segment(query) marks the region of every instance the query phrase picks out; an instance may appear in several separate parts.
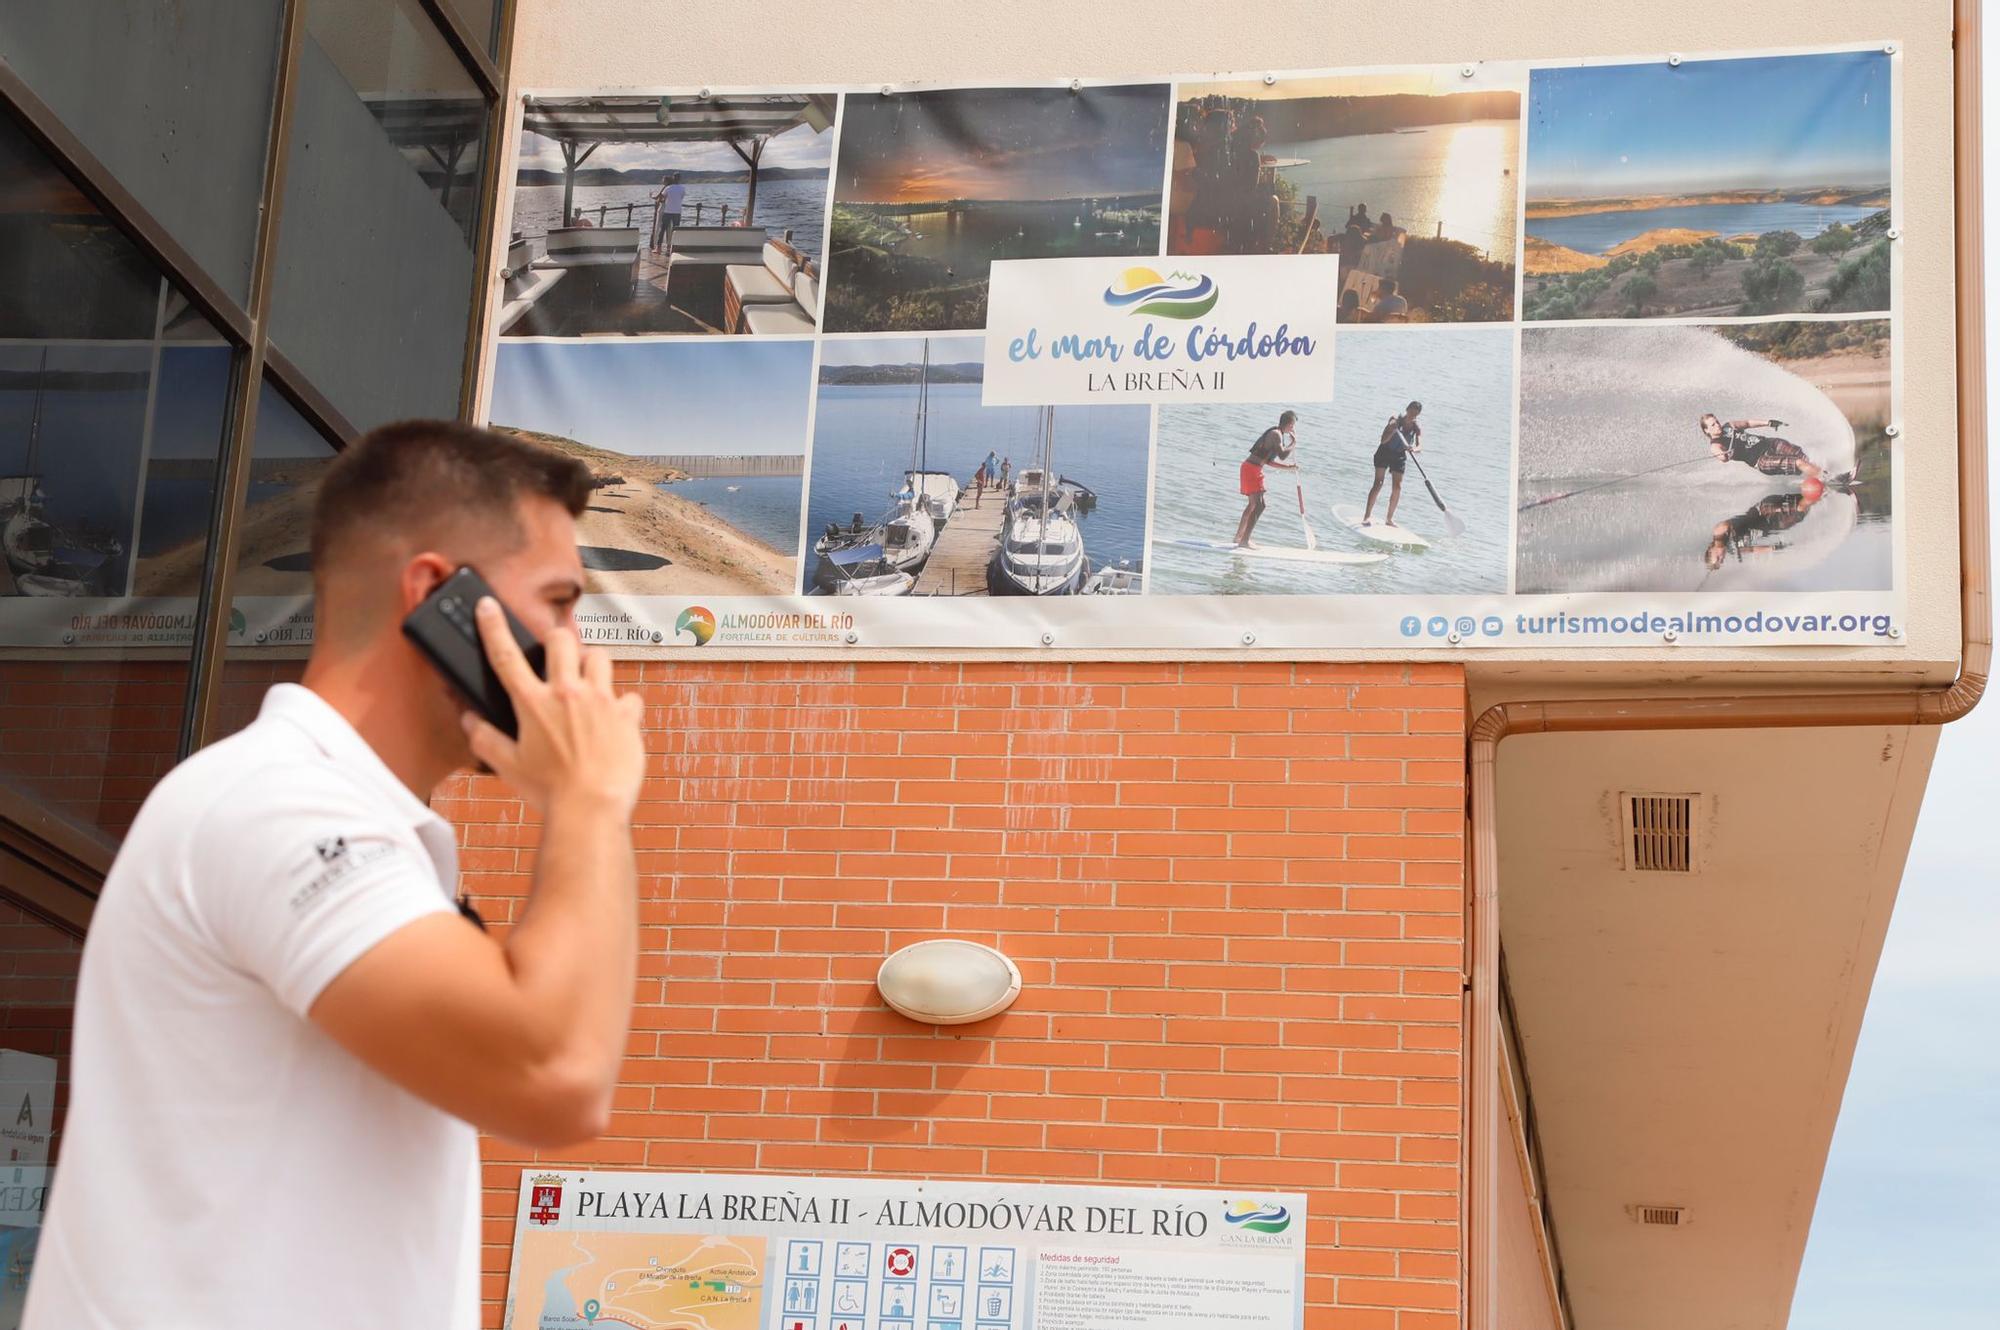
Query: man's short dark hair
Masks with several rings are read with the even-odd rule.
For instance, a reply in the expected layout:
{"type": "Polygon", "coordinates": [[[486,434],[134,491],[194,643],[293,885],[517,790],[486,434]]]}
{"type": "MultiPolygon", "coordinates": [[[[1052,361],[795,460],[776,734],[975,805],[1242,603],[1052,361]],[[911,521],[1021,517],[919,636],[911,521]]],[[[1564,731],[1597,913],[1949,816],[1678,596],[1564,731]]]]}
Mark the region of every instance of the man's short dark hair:
{"type": "Polygon", "coordinates": [[[1297,415],[1296,411],[1287,409],[1280,416],[1280,425],[1294,423],[1297,419],[1297,415]]]}
{"type": "Polygon", "coordinates": [[[360,532],[415,533],[437,528],[441,521],[470,520],[486,531],[519,531],[519,505],[524,497],[539,496],[561,503],[572,516],[582,513],[594,484],[591,471],[582,461],[519,437],[451,421],[413,420],[380,426],[343,450],[328,467],[314,502],[310,543],[311,563],[316,575],[337,565],[349,540],[360,532]]]}

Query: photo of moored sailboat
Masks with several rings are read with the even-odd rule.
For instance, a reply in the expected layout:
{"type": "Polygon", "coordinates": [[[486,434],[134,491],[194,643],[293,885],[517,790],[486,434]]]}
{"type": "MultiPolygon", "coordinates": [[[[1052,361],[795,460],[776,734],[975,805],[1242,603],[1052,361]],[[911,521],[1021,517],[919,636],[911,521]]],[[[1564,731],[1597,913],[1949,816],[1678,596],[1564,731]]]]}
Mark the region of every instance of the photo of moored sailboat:
{"type": "Polygon", "coordinates": [[[806,586],[815,594],[946,595],[1130,593],[1139,587],[1145,531],[1150,414],[1146,407],[986,407],[980,402],[984,370],[981,338],[847,339],[824,344],[808,495],[808,537],[816,549],[806,586]],[[911,538],[897,528],[921,526],[931,518],[930,538],[921,558],[896,559],[911,538]],[[884,571],[911,574],[908,586],[884,571]]]}
{"type": "Polygon", "coordinates": [[[1035,466],[1023,470],[1005,493],[1005,515],[989,569],[989,590],[995,595],[1073,595],[1083,587],[1090,571],[1080,527],[1080,509],[1095,502],[1094,493],[1075,483],[1059,478],[1054,468],[1055,407],[1040,408],[1035,466]]]}
{"type": "Polygon", "coordinates": [[[847,525],[830,524],[814,543],[814,551],[821,557],[814,570],[814,589],[835,594],[900,595],[910,591],[915,572],[926,563],[943,528],[957,508],[959,485],[950,473],[933,471],[928,466],[929,339],[924,339],[909,465],[887,511],[871,525],[858,512],[847,525]],[[869,558],[860,558],[858,551],[870,551],[869,558]]]}
{"type": "Polygon", "coordinates": [[[0,596],[66,597],[125,594],[139,478],[148,373],[147,348],[42,346],[13,346],[0,352],[0,596]]]}

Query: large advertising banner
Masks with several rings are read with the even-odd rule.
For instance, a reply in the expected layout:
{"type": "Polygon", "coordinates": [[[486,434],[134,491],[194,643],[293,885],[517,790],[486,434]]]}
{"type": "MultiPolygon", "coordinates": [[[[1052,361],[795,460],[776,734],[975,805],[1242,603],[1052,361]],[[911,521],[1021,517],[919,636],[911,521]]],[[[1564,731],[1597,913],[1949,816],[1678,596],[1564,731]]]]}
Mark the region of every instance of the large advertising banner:
{"type": "MultiPolygon", "coordinates": [[[[1166,651],[1899,645],[1904,608],[1899,398],[1899,57],[1891,40],[1864,47],[980,87],[550,89],[523,97],[490,367],[489,423],[582,459],[598,484],[578,528],[589,584],[579,623],[588,640],[631,650],[1166,651]]],[[[196,355],[158,332],[130,347],[0,347],[0,646],[83,649],[186,641],[206,526],[175,519],[214,438],[181,403],[196,355]]],[[[231,645],[294,647],[311,639],[303,524],[323,461],[261,444],[231,645]]]]}
{"type": "Polygon", "coordinates": [[[1302,1195],[969,1182],[530,1170],[522,1178],[504,1325],[509,1330],[587,1330],[598,1325],[660,1330],[1204,1330],[1225,1325],[1267,1330],[1298,1330],[1303,1324],[1307,1202],[1302,1195]]]}

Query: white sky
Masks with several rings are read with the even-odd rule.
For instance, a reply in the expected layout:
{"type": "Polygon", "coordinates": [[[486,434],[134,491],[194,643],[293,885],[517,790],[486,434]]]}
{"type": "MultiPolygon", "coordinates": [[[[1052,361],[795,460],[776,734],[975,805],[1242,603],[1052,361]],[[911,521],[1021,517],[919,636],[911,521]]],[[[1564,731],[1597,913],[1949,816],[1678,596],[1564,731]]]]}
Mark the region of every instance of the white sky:
{"type": "MultiPolygon", "coordinates": [[[[2000,698],[1992,687],[1972,715],[1944,730],[1874,985],[1826,1171],[1790,1321],[1791,1330],[1872,1330],[1908,1326],[1932,1330],[1991,1330],[2000,1324],[2000,958],[2000,859],[1990,838],[1996,791],[2000,791],[2000,698]]],[[[1983,33],[1985,142],[2000,143],[2000,41],[1989,27],[1983,33]]],[[[2000,165],[1990,149],[1986,160],[1986,253],[1990,279],[2000,248],[2000,165]]],[[[2000,327],[1988,306],[1988,386],[2000,385],[2000,327]]],[[[2000,484],[1988,501],[2000,508],[2000,484]]]]}
{"type": "MultiPolygon", "coordinates": [[[[748,168],[729,144],[715,143],[624,144],[606,143],[596,149],[585,162],[583,168],[740,171],[748,168]]],[[[831,129],[817,132],[803,123],[770,139],[760,161],[761,168],[789,167],[830,169],[833,135],[831,129]]],[[[562,170],[562,156],[556,143],[539,135],[522,133],[517,167],[562,170]]]]}

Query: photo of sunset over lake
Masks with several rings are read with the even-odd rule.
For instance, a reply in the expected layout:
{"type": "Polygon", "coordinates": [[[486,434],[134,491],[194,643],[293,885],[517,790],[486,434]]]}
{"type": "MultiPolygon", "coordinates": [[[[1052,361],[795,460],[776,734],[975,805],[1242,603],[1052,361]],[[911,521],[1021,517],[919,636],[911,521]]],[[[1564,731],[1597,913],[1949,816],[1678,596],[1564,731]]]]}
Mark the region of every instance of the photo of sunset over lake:
{"type": "Polygon", "coordinates": [[[825,326],[831,332],[977,329],[985,324],[988,269],[993,260],[1159,253],[1162,179],[1169,134],[1170,89],[1161,84],[1094,88],[965,89],[846,99],[836,164],[825,326]]]}
{"type": "Polygon", "coordinates": [[[1341,261],[1340,321],[1350,323],[1502,321],[1513,317],[1521,89],[1516,86],[1467,87],[1456,67],[1265,81],[1240,80],[1179,85],[1167,234],[1169,254],[1339,254],[1341,261]]]}

